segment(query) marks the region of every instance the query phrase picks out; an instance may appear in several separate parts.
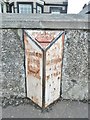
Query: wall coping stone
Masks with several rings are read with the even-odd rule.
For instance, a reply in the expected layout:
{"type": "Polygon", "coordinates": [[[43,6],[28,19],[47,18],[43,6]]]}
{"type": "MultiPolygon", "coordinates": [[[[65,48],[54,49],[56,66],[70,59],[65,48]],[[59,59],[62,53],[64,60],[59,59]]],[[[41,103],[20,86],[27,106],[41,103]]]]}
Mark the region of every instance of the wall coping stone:
{"type": "Polygon", "coordinates": [[[0,30],[1,28],[6,29],[10,28],[15,29],[15,28],[20,29],[26,28],[27,29],[58,29],[62,30],[67,29],[77,29],[82,30],[80,29],[86,30],[90,30],[90,15],[88,14],[83,14],[85,15],[79,14],[59,14],[61,15],[53,14],[30,14],[26,15],[28,14],[12,13],[1,13],[0,16],[1,20],[0,18],[0,30]]]}

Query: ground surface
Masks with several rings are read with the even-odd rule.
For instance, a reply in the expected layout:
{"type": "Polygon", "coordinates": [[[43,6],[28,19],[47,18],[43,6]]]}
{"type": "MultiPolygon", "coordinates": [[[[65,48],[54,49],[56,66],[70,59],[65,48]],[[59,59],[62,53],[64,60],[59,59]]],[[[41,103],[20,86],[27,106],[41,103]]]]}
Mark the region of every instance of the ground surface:
{"type": "Polygon", "coordinates": [[[45,112],[40,112],[42,111],[38,108],[34,108],[36,107],[30,104],[23,104],[16,107],[10,106],[7,107],[2,109],[2,114],[3,118],[88,118],[88,104],[86,103],[71,101],[73,102],[69,101],[59,101],[59,102],[55,104],[47,110],[43,111],[45,112]]]}

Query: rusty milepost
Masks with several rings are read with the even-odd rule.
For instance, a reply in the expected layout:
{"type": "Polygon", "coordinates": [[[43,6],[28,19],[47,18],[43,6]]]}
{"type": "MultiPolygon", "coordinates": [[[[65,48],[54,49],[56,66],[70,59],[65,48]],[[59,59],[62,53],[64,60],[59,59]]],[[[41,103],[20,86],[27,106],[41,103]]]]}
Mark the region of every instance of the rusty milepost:
{"type": "Polygon", "coordinates": [[[26,85],[27,97],[31,99],[31,100],[42,108],[45,108],[55,101],[60,98],[60,90],[61,78],[62,62],[64,43],[64,32],[53,30],[55,31],[45,30],[24,30],[24,36],[25,54],[25,59],[26,77],[26,85]]]}

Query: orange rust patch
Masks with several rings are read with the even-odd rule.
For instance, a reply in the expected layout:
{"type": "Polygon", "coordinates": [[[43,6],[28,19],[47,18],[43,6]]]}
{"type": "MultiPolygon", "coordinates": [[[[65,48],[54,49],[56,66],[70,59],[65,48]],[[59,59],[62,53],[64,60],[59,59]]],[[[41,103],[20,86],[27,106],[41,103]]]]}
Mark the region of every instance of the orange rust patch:
{"type": "Polygon", "coordinates": [[[30,53],[28,54],[28,58],[27,62],[28,60],[27,65],[28,71],[28,75],[32,75],[37,78],[40,79],[41,79],[40,72],[40,57],[43,55],[41,53],[35,52],[31,52],[35,54],[34,55],[30,53]]]}
{"type": "Polygon", "coordinates": [[[28,65],[27,63],[28,67],[28,75],[32,75],[37,78],[40,79],[41,78],[40,75],[40,64],[39,60],[35,60],[35,62],[33,59],[32,63],[29,58],[28,61],[28,65]],[[37,66],[34,66],[35,65],[37,66]]]}
{"type": "Polygon", "coordinates": [[[40,72],[40,59],[42,58],[42,54],[37,51],[33,48],[32,47],[28,42],[28,38],[25,33],[24,35],[25,49],[26,47],[25,51],[27,59],[27,71],[28,75],[31,75],[39,79],[41,79],[40,72]]]}
{"type": "Polygon", "coordinates": [[[42,54],[34,51],[35,50],[32,51],[28,50],[30,51],[30,55],[33,56],[40,58],[42,58],[42,54]]]}

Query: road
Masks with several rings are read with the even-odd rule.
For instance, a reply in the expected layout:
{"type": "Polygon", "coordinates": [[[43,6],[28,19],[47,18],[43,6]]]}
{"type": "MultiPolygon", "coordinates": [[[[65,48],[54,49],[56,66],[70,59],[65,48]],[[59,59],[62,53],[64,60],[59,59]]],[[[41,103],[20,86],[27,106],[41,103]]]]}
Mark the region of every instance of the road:
{"type": "Polygon", "coordinates": [[[37,108],[34,106],[30,104],[23,104],[18,106],[12,107],[14,106],[9,106],[5,108],[2,109],[2,114],[3,118],[88,118],[88,105],[89,104],[80,102],[72,101],[73,102],[69,101],[59,101],[59,102],[50,107],[47,111],[46,109],[43,113],[39,108],[37,108]]]}

